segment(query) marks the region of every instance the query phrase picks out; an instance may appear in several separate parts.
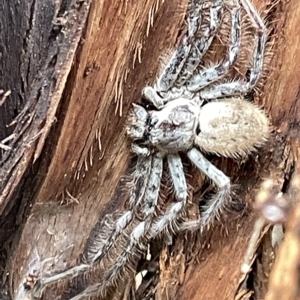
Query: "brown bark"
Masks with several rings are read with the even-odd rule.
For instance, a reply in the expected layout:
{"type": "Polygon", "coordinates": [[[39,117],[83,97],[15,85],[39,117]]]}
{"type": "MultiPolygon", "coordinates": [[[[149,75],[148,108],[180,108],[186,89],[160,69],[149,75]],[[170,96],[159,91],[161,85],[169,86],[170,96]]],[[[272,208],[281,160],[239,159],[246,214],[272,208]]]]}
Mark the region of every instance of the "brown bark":
{"type": "MultiPolygon", "coordinates": [[[[182,30],[186,4],[181,1],[94,1],[54,2],[50,1],[25,2],[24,7],[14,6],[12,0],[4,10],[7,19],[3,26],[7,29],[1,36],[2,41],[6,33],[12,40],[6,41],[5,62],[1,82],[3,90],[13,90],[2,107],[3,121],[0,125],[3,132],[3,138],[14,132],[16,136],[9,145],[13,150],[4,152],[0,175],[1,249],[3,277],[3,295],[8,291],[13,299],[23,299],[23,283],[27,274],[35,268],[43,268],[44,276],[68,269],[78,263],[90,233],[101,216],[117,209],[122,209],[124,202],[122,191],[117,187],[128,166],[130,159],[129,145],[124,134],[124,123],[131,103],[139,101],[142,87],[155,81],[159,66],[161,54],[174,47],[182,30]],[[5,127],[15,116],[16,111],[21,114],[17,117],[15,127],[5,127]],[[10,31],[6,25],[11,17],[14,30],[10,31]],[[48,258],[55,258],[48,263],[48,258]]],[[[216,164],[238,184],[237,203],[251,203],[262,179],[272,177],[278,184],[277,189],[289,193],[289,181],[298,168],[299,142],[299,112],[298,89],[300,81],[299,44],[299,6],[297,0],[287,1],[253,0],[253,4],[269,8],[267,18],[273,44],[274,55],[268,68],[268,75],[257,102],[263,104],[271,119],[274,129],[268,144],[256,155],[241,163],[226,159],[215,159],[216,164]]],[[[155,286],[157,279],[156,299],[245,299],[253,291],[257,299],[263,298],[267,287],[267,279],[259,277],[271,270],[269,264],[265,269],[257,261],[252,274],[255,278],[246,289],[240,288],[245,279],[240,269],[257,214],[247,208],[245,214],[229,214],[221,228],[217,226],[203,237],[193,234],[175,238],[173,245],[163,249],[159,259],[160,273],[148,281],[155,286]]],[[[261,237],[261,245],[256,254],[259,258],[273,254],[274,249],[267,246],[266,238],[261,237]]],[[[52,286],[43,299],[57,299],[63,288],[52,286]]]]}
{"type": "MultiPolygon", "coordinates": [[[[25,56],[35,67],[28,67],[19,79],[28,90],[22,92],[22,87],[15,86],[13,77],[3,85],[4,89],[17,89],[11,96],[17,98],[18,92],[24,96],[26,102],[17,120],[16,132],[18,136],[10,145],[14,150],[4,153],[1,174],[1,210],[3,218],[1,241],[9,251],[5,253],[4,274],[9,273],[6,283],[13,298],[23,289],[22,284],[31,266],[35,268],[45,259],[56,257],[55,267],[50,267],[52,273],[69,268],[75,264],[83,250],[87,238],[113,193],[128,164],[130,153],[123,129],[126,115],[132,101],[139,100],[142,86],[153,82],[158,69],[161,52],[173,48],[176,42],[178,29],[183,21],[185,6],[178,1],[173,1],[172,5],[158,1],[134,2],[113,1],[96,2],[90,8],[90,2],[61,3],[54,7],[54,3],[50,2],[44,6],[33,2],[25,8],[17,9],[15,19],[25,11],[25,27],[23,37],[30,46],[38,41],[43,44],[27,51],[25,56]],[[155,25],[148,37],[148,31],[155,16],[155,25]],[[56,24],[57,15],[61,15],[60,24],[56,24]],[[49,44],[51,40],[55,49],[55,54],[49,44]],[[160,40],[156,40],[158,33],[162,35],[160,40]],[[42,42],[37,38],[45,36],[42,42]],[[53,125],[51,133],[49,125],[53,125]],[[53,31],[57,36],[52,37],[53,31]],[[147,47],[143,46],[147,40],[147,47]]],[[[16,51],[23,46],[23,39],[13,48],[16,52],[7,56],[18,56],[21,65],[23,57],[16,51]]],[[[7,98],[5,105],[17,106],[7,98]]],[[[55,287],[50,295],[56,300],[55,287]]],[[[15,31],[23,29],[16,24],[15,31]]],[[[122,206],[123,201],[119,201],[116,206],[122,206]]],[[[6,9],[6,14],[10,13],[9,5],[6,9]]]]}

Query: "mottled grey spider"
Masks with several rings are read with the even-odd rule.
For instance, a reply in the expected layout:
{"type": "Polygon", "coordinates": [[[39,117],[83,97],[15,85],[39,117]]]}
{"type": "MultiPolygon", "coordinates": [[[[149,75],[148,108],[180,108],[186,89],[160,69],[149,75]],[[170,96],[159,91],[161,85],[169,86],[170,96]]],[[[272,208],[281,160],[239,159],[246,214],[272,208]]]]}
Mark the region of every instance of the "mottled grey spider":
{"type": "MultiPolygon", "coordinates": [[[[188,35],[184,37],[182,44],[176,50],[154,86],[148,86],[143,89],[142,96],[152,104],[152,110],[134,103],[127,127],[127,134],[133,141],[131,150],[139,156],[134,183],[143,181],[143,185],[138,184],[139,192],[133,190],[129,203],[130,208],[116,223],[116,229],[104,248],[99,251],[95,258],[101,259],[124,229],[137,213],[145,218],[132,232],[124,256],[127,257],[134,247],[142,244],[141,240],[146,236],[151,239],[166,229],[175,227],[179,216],[186,206],[188,193],[185,176],[179,152],[186,152],[191,162],[217,186],[218,190],[203,210],[200,220],[188,222],[180,227],[187,229],[202,228],[210,223],[219,215],[230,198],[230,179],[207,160],[199,150],[227,157],[236,157],[247,154],[264,143],[269,133],[269,121],[265,114],[254,105],[244,99],[244,95],[256,86],[262,72],[266,38],[266,29],[262,20],[249,0],[213,1],[195,1],[190,1],[190,12],[188,16],[188,35]],[[252,63],[249,69],[249,81],[217,82],[226,75],[237,58],[240,49],[241,27],[241,10],[240,3],[252,22],[256,31],[252,63]],[[200,72],[195,72],[213,40],[222,21],[224,2],[230,7],[231,23],[230,42],[226,59],[222,62],[200,72]],[[162,175],[164,157],[167,160],[177,202],[167,209],[164,215],[159,217],[155,214],[162,175]]],[[[120,255],[119,261],[126,260],[120,255]]]]}
{"type": "MultiPolygon", "coordinates": [[[[249,0],[189,0],[190,5],[187,17],[188,31],[161,74],[154,86],[146,86],[141,93],[150,104],[151,108],[133,103],[133,109],[126,128],[128,136],[133,140],[132,151],[138,155],[138,159],[133,181],[134,185],[129,200],[129,210],[123,213],[115,222],[106,243],[87,257],[87,263],[76,267],[59,275],[59,280],[72,277],[87,271],[107,254],[123,231],[137,215],[139,220],[130,233],[127,241],[111,268],[106,271],[101,282],[88,287],[72,299],[77,300],[86,298],[99,293],[105,293],[110,285],[114,283],[138,251],[136,249],[145,247],[145,243],[168,229],[201,229],[221,214],[225,204],[230,200],[230,179],[205,158],[201,151],[227,157],[236,157],[247,154],[264,143],[269,133],[269,122],[263,111],[244,99],[244,95],[256,86],[262,72],[266,39],[266,29],[262,20],[249,0]],[[186,153],[190,161],[216,185],[217,191],[202,211],[200,220],[179,224],[178,221],[187,204],[188,190],[182,162],[179,153],[186,153]],[[242,81],[220,82],[229,72],[236,61],[241,48],[241,7],[244,9],[255,30],[253,56],[249,70],[248,80],[242,81]],[[197,71],[204,55],[208,50],[223,21],[224,8],[231,14],[230,39],[227,56],[223,61],[201,71],[197,71]],[[157,216],[156,211],[163,169],[163,159],[167,160],[177,202],[170,205],[163,215],[157,216]]],[[[44,286],[55,282],[56,278],[48,278],[34,290],[35,294],[40,294],[44,286]]]]}

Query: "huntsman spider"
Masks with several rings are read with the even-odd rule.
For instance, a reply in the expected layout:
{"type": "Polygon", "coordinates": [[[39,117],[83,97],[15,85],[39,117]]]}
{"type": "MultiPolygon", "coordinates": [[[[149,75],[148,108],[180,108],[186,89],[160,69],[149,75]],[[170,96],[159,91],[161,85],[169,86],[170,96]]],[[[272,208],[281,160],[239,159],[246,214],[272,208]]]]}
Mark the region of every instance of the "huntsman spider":
{"type": "MultiPolygon", "coordinates": [[[[135,257],[138,249],[144,250],[147,242],[167,230],[194,229],[201,229],[210,224],[221,214],[225,206],[230,200],[231,185],[230,178],[206,159],[203,153],[211,153],[225,157],[237,157],[247,155],[265,142],[269,133],[269,121],[263,111],[245,99],[245,95],[256,87],[263,70],[267,31],[261,18],[249,0],[191,0],[187,16],[188,30],[181,43],[175,51],[156,82],[153,86],[146,86],[141,92],[148,105],[134,104],[125,130],[132,141],[132,150],[138,157],[133,181],[134,185],[128,203],[129,209],[115,220],[110,235],[97,252],[90,256],[86,263],[60,274],[59,279],[74,277],[81,273],[86,272],[96,263],[102,260],[135,217],[138,221],[128,235],[127,241],[110,269],[106,270],[100,282],[89,286],[71,300],[83,299],[99,294],[105,294],[109,287],[119,278],[122,271],[135,257]],[[214,183],[217,191],[202,210],[199,220],[182,223],[178,222],[187,205],[188,189],[180,154],[185,154],[195,167],[214,183]],[[245,80],[226,80],[240,53],[242,32],[241,19],[242,9],[253,26],[253,45],[252,57],[245,80]],[[205,68],[200,64],[220,29],[226,12],[230,17],[230,31],[226,57],[218,63],[205,68]],[[168,206],[163,214],[157,214],[158,201],[163,169],[163,161],[166,160],[177,201],[168,206]]],[[[41,282],[35,290],[36,294],[41,293],[44,286],[55,281],[48,278],[41,282]]]]}

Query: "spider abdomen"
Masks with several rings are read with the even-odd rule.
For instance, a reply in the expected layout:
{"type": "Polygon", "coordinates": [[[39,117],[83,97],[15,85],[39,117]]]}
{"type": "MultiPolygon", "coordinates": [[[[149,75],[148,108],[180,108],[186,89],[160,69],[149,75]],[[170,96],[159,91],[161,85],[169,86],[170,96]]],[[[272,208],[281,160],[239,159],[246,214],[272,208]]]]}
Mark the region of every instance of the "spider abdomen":
{"type": "Polygon", "coordinates": [[[234,157],[247,154],[256,149],[254,148],[262,145],[269,135],[269,121],[263,111],[251,103],[239,98],[232,98],[209,103],[202,107],[199,120],[200,132],[194,141],[202,150],[224,156],[230,157],[234,157]]]}

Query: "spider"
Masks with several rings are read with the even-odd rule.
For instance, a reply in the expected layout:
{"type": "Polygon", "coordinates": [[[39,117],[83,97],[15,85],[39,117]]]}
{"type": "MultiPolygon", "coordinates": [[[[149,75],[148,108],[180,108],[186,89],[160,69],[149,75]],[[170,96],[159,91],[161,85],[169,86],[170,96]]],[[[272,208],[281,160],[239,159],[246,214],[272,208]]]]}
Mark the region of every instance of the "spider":
{"type": "MultiPolygon", "coordinates": [[[[264,143],[269,133],[269,122],[262,110],[244,99],[244,95],[255,88],[262,72],[266,38],[266,28],[261,18],[249,0],[191,0],[187,17],[188,31],[161,74],[154,86],[146,86],[142,92],[142,97],[148,101],[148,105],[133,104],[133,109],[129,117],[126,131],[132,142],[131,149],[138,156],[129,203],[129,209],[110,224],[114,227],[105,243],[90,255],[86,263],[60,274],[59,279],[76,277],[79,273],[88,271],[95,263],[101,261],[114,245],[119,237],[136,216],[138,221],[130,232],[126,243],[111,268],[106,271],[102,281],[88,287],[72,299],[77,300],[86,298],[99,293],[105,293],[109,286],[119,278],[122,271],[132,261],[151,239],[168,230],[193,229],[201,229],[210,224],[221,214],[225,205],[230,199],[231,186],[229,177],[207,160],[202,152],[228,157],[237,157],[248,154],[264,143]],[[191,162],[215,184],[217,190],[201,213],[200,220],[187,222],[183,224],[177,222],[187,206],[188,190],[180,153],[185,153],[191,162]],[[249,66],[249,78],[245,81],[240,80],[225,82],[221,80],[229,73],[240,52],[241,44],[241,11],[242,7],[250,19],[256,32],[251,66],[249,66]],[[219,63],[203,70],[197,71],[205,54],[209,49],[220,27],[226,8],[230,15],[230,38],[226,58],[219,63]],[[168,207],[163,215],[157,216],[158,199],[163,171],[163,160],[167,162],[177,201],[168,207]]],[[[42,293],[41,281],[35,292],[42,293]]],[[[44,281],[51,283],[55,282],[55,278],[44,281]]]]}
{"type": "Polygon", "coordinates": [[[192,0],[188,18],[188,34],[184,38],[182,43],[174,53],[154,87],[146,86],[142,92],[142,97],[148,101],[150,105],[134,104],[126,130],[132,141],[131,150],[139,156],[134,182],[137,188],[132,191],[129,203],[129,210],[116,222],[115,231],[105,245],[95,256],[95,260],[101,260],[136,214],[143,220],[132,232],[124,256],[120,255],[119,260],[125,261],[134,247],[141,247],[143,237],[153,238],[169,228],[176,228],[178,219],[187,204],[188,189],[181,159],[178,153],[185,152],[191,162],[217,186],[218,190],[202,211],[200,220],[187,222],[181,225],[182,229],[202,229],[221,214],[225,205],[230,199],[230,178],[208,161],[200,150],[226,157],[237,157],[248,154],[264,143],[269,135],[269,121],[263,111],[244,99],[244,95],[254,89],[261,75],[266,41],[266,29],[264,23],[251,3],[247,0],[237,0],[225,1],[230,7],[231,23],[230,40],[227,56],[222,62],[200,72],[195,72],[203,56],[209,48],[221,24],[224,8],[224,0],[208,1],[192,0]],[[226,76],[237,59],[240,50],[241,28],[241,5],[255,27],[256,33],[252,64],[249,68],[249,81],[217,82],[226,76]],[[164,158],[167,160],[170,175],[173,185],[177,202],[167,209],[163,216],[156,217],[156,210],[162,175],[164,158]]]}

